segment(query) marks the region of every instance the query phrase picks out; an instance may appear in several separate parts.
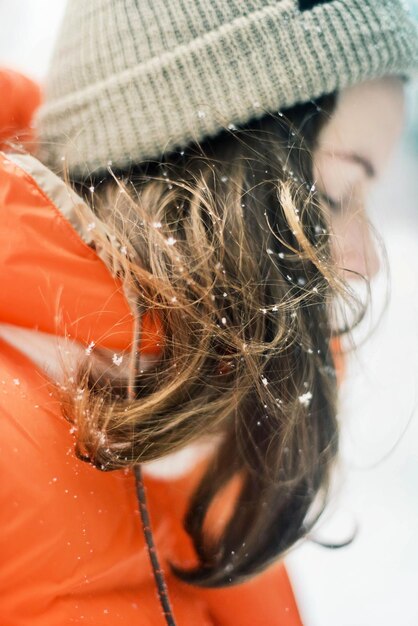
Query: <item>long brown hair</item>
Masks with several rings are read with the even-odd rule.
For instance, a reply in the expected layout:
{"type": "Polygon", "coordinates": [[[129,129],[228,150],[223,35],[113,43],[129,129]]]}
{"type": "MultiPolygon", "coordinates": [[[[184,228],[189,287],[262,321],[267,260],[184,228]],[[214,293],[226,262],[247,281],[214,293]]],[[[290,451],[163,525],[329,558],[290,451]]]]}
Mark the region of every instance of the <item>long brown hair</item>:
{"type": "Polygon", "coordinates": [[[309,532],[324,508],[332,467],[338,451],[337,388],[331,342],[336,330],[332,330],[333,304],[337,295],[354,307],[358,306],[332,262],[327,211],[315,192],[311,159],[319,131],[334,106],[334,95],[274,115],[270,113],[239,128],[230,126],[213,138],[164,156],[159,162],[142,163],[127,171],[110,170],[101,178],[72,182],[91,204],[106,234],[100,245],[108,248],[109,264],[124,280],[139,321],[144,310],[152,310],[162,323],[164,334],[161,356],[149,371],[135,371],[134,398],[127,398],[125,379],[112,380],[81,367],[74,392],[63,404],[66,416],[77,424],[79,453],[103,470],[113,470],[162,457],[206,436],[219,436],[219,446],[190,502],[184,525],[191,536],[201,564],[191,571],[174,570],[179,577],[193,584],[212,587],[239,582],[265,568],[309,532]],[[241,483],[233,511],[219,533],[205,527],[208,511],[219,495],[238,476],[241,483]],[[94,183],[94,196],[87,190],[94,183]]]}

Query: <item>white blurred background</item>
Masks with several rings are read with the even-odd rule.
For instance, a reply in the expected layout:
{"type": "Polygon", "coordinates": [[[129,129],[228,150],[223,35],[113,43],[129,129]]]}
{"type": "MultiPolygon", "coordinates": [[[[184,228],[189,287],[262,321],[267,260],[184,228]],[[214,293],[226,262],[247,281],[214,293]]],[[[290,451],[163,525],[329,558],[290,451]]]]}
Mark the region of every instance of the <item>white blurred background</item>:
{"type": "MultiPolygon", "coordinates": [[[[418,602],[415,595],[418,587],[418,233],[418,104],[417,89],[409,88],[409,119],[402,144],[370,201],[370,215],[385,241],[391,268],[391,300],[378,329],[350,361],[341,405],[342,439],[342,463],[338,491],[318,532],[321,539],[331,541],[344,540],[357,525],[357,538],[349,547],[332,551],[307,542],[288,557],[288,563],[305,626],[418,626],[418,602]]],[[[0,0],[0,64],[20,70],[42,82],[66,0],[0,0]]],[[[380,276],[373,286],[375,320],[382,306],[386,281],[380,276]]],[[[418,14],[418,2],[410,2],[414,11],[418,14]]]]}

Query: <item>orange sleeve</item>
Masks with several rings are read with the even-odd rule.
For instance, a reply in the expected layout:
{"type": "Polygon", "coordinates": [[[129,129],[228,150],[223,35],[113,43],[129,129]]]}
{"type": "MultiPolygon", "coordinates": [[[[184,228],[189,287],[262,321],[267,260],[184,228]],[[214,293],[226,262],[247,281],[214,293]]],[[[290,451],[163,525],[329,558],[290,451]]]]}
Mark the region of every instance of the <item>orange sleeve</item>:
{"type": "Polygon", "coordinates": [[[30,79],[19,73],[11,70],[0,68],[0,149],[2,149],[2,143],[18,135],[20,140],[29,141],[33,139],[30,127],[34,113],[41,103],[41,91],[39,86],[30,79]]]}
{"type": "Polygon", "coordinates": [[[216,626],[270,626],[303,626],[290,582],[283,562],[280,562],[248,582],[227,588],[203,590],[202,593],[209,607],[210,614],[216,626]]]}

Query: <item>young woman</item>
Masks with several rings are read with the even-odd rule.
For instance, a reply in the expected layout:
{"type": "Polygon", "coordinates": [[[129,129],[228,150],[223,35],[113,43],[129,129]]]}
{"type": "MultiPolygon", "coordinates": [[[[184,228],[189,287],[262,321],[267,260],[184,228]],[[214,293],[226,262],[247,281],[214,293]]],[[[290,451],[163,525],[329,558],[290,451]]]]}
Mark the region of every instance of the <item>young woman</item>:
{"type": "Polygon", "coordinates": [[[329,479],[338,452],[337,379],[342,373],[335,305],[342,298],[360,319],[363,312],[345,282],[349,276],[368,280],[378,268],[363,207],[369,184],[378,177],[400,133],[403,115],[403,84],[418,62],[417,30],[401,2],[341,0],[327,2],[247,0],[91,1],[71,0],[68,7],[49,76],[45,102],[37,118],[38,158],[10,146],[0,157],[1,258],[0,361],[2,505],[0,612],[3,624],[84,624],[293,625],[302,623],[283,564],[283,555],[311,530],[325,506],[329,479]]]}

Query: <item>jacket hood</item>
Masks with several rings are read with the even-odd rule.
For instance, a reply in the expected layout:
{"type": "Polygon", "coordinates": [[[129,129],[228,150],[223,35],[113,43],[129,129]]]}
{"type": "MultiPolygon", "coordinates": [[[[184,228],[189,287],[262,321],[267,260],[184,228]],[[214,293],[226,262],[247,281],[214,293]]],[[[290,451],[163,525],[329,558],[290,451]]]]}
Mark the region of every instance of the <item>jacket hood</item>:
{"type": "MultiPolygon", "coordinates": [[[[93,213],[79,197],[59,178],[31,155],[0,153],[0,217],[2,225],[0,232],[0,322],[68,338],[87,345],[92,344],[117,351],[129,350],[133,329],[133,318],[120,280],[114,277],[94,248],[94,231],[97,227],[93,213]],[[81,207],[84,219],[79,218],[81,207]]],[[[142,353],[158,354],[161,337],[161,327],[149,311],[143,318],[143,338],[140,349],[142,353]]]]}

